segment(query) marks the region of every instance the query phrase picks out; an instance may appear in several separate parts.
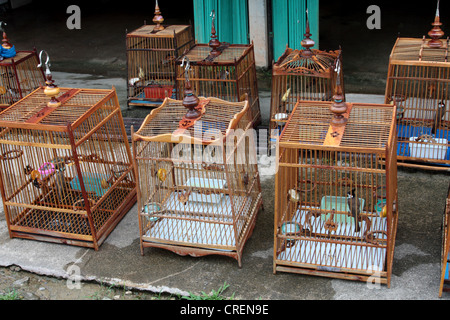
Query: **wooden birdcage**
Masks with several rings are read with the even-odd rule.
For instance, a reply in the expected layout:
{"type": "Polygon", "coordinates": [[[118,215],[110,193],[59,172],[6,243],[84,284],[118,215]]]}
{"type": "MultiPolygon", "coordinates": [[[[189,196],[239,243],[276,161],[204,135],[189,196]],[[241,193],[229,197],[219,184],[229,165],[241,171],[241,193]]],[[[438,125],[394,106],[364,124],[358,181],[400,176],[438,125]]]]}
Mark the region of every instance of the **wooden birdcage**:
{"type": "Polygon", "coordinates": [[[0,113],[0,189],[10,237],[61,243],[97,249],[136,201],[136,186],[132,164],[132,157],[115,89],[107,90],[59,88],[54,84],[47,65],[47,86],[38,88],[26,97],[0,113]]]}
{"type": "Polygon", "coordinates": [[[279,162],[275,183],[274,266],[274,273],[279,271],[364,281],[373,279],[389,286],[391,276],[398,215],[396,207],[397,199],[397,174],[396,159],[395,110],[392,106],[379,104],[346,103],[336,94],[336,102],[298,101],[280,137],[277,149],[279,162]]]}
{"type": "Polygon", "coordinates": [[[450,68],[450,63],[448,59],[449,39],[443,40],[438,39],[444,34],[440,30],[439,13],[437,13],[433,29],[429,33],[431,39],[421,38],[398,38],[391,52],[385,96],[385,103],[397,104],[398,144],[398,155],[399,165],[406,166],[420,167],[425,169],[448,170],[450,165],[450,68]]]}
{"type": "Polygon", "coordinates": [[[154,110],[147,116],[139,130],[132,135],[136,174],[138,181],[138,206],[141,244],[141,253],[147,247],[156,247],[166,249],[181,255],[201,256],[214,254],[235,258],[240,266],[244,246],[252,233],[259,209],[262,205],[261,189],[256,158],[256,147],[251,128],[251,114],[247,101],[237,102],[229,102],[215,98],[197,98],[187,84],[185,97],[182,101],[167,98],[161,107],[154,110]]]}
{"type": "Polygon", "coordinates": [[[449,274],[450,270],[450,258],[449,254],[450,248],[450,184],[449,186],[445,206],[443,217],[442,232],[442,244],[441,267],[441,276],[439,293],[439,297],[442,297],[442,292],[450,292],[450,278],[449,274]]]}
{"type": "Polygon", "coordinates": [[[160,106],[166,96],[175,98],[176,80],[175,60],[194,45],[194,39],[191,25],[174,25],[162,26],[164,20],[161,14],[157,1],[156,0],[155,15],[153,21],[157,25],[145,25],[127,34],[126,39],[127,63],[128,74],[127,77],[127,88],[128,106],[144,106],[155,107],[160,106]]]}
{"type": "Polygon", "coordinates": [[[257,84],[256,69],[253,43],[249,44],[231,44],[224,42],[220,42],[217,38],[214,23],[215,15],[213,11],[212,30],[211,41],[207,44],[196,44],[187,52],[177,60],[177,97],[180,101],[183,97],[184,87],[186,82],[184,74],[184,62],[186,59],[190,61],[190,80],[193,90],[198,96],[213,97],[232,102],[239,102],[244,100],[247,95],[254,126],[260,125],[261,119],[260,104],[257,84]]]}
{"type": "Polygon", "coordinates": [[[14,46],[9,41],[3,27],[4,23],[0,21],[0,28],[3,32],[3,38],[0,50],[0,109],[4,109],[23,98],[45,83],[45,78],[42,69],[38,68],[38,58],[36,50],[28,51],[16,51],[14,46]]]}
{"type": "MultiPolygon", "coordinates": [[[[300,100],[331,101],[335,91],[337,80],[337,75],[336,68],[338,63],[342,65],[342,58],[341,49],[329,52],[316,49],[311,49],[315,44],[311,38],[308,19],[307,20],[305,37],[301,43],[303,48],[302,50],[295,50],[287,47],[284,53],[273,66],[272,71],[272,85],[270,115],[271,145],[274,145],[297,101],[300,100]]],[[[339,80],[343,85],[343,72],[341,71],[339,80]]]]}

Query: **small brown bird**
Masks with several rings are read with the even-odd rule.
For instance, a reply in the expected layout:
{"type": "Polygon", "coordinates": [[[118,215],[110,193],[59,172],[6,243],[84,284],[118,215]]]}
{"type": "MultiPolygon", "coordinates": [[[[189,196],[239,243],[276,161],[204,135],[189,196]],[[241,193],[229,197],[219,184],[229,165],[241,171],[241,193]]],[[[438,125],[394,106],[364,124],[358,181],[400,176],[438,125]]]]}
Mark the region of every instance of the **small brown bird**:
{"type": "Polygon", "coordinates": [[[352,191],[348,193],[348,204],[350,211],[351,216],[354,218],[355,222],[355,232],[359,232],[360,230],[359,221],[360,207],[360,203],[359,199],[355,196],[355,189],[352,189],[352,191]]]}
{"type": "Polygon", "coordinates": [[[446,105],[445,105],[442,100],[438,105],[438,108],[435,114],[431,131],[432,134],[435,135],[437,131],[437,130],[440,126],[440,124],[444,117],[446,110],[446,105]]]}
{"type": "Polygon", "coordinates": [[[184,192],[179,193],[178,196],[178,200],[185,205],[186,205],[189,199],[189,197],[192,191],[190,188],[189,190],[188,190],[184,192]]]}

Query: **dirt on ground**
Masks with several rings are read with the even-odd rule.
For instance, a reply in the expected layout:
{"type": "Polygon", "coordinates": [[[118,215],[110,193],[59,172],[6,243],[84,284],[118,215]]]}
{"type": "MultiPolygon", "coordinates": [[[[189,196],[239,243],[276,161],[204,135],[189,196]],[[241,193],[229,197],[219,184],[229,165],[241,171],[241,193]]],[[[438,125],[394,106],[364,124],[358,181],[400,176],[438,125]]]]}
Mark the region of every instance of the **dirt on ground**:
{"type": "Polygon", "coordinates": [[[25,271],[17,266],[12,266],[8,267],[0,267],[0,300],[176,300],[181,298],[166,294],[157,294],[149,292],[138,291],[125,287],[114,287],[108,284],[103,284],[95,282],[81,282],[78,288],[65,279],[58,278],[39,275],[25,271]]]}

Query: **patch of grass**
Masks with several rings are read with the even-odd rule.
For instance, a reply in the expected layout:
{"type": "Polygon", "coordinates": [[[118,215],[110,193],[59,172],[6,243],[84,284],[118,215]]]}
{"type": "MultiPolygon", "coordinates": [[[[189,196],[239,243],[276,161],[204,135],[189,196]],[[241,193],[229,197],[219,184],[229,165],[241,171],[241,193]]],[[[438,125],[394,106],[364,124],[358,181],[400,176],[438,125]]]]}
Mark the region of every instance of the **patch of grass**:
{"type": "Polygon", "coordinates": [[[196,295],[190,292],[188,296],[182,296],[181,299],[192,300],[233,300],[235,294],[233,293],[231,297],[227,297],[223,296],[223,292],[230,286],[225,281],[222,286],[220,286],[218,290],[212,290],[211,293],[207,294],[206,293],[202,291],[200,295],[196,295]]]}
{"type": "Polygon", "coordinates": [[[21,299],[18,292],[14,289],[13,290],[9,290],[6,292],[2,294],[0,292],[0,300],[21,300],[21,299]]]}

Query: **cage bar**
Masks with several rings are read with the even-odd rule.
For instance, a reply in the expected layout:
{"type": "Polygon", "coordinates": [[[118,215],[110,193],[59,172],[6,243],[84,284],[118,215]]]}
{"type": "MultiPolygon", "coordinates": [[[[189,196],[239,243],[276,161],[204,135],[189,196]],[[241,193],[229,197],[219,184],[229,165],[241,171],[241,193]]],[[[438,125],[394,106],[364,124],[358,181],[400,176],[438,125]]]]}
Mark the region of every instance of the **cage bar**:
{"type": "Polygon", "coordinates": [[[450,87],[450,63],[448,59],[449,38],[440,40],[444,33],[440,29],[439,10],[437,10],[433,29],[429,33],[430,38],[398,38],[392,50],[390,57],[385,96],[385,103],[397,104],[398,149],[397,153],[400,166],[405,166],[436,170],[449,170],[450,162],[450,113],[448,109],[450,101],[449,91],[450,87]]]}
{"type": "Polygon", "coordinates": [[[213,13],[211,41],[207,44],[196,44],[188,51],[176,61],[177,67],[177,99],[182,100],[186,82],[184,73],[183,62],[186,58],[190,61],[191,67],[189,76],[193,91],[199,96],[209,97],[213,97],[232,102],[237,102],[244,101],[247,96],[252,114],[252,120],[254,127],[261,123],[261,119],[260,104],[257,84],[256,69],[253,43],[249,44],[231,44],[224,42],[220,42],[217,38],[214,23],[214,15],[213,13]]]}
{"type": "Polygon", "coordinates": [[[41,87],[0,113],[0,189],[10,237],[60,243],[97,249],[111,232],[136,201],[136,186],[134,172],[132,168],[132,157],[115,89],[107,90],[64,88],[57,87],[48,72],[46,87],[41,87]]]}
{"type": "Polygon", "coordinates": [[[450,292],[450,279],[449,275],[450,267],[449,269],[450,259],[449,253],[450,245],[450,231],[449,227],[450,223],[450,185],[449,185],[444,211],[443,217],[442,232],[442,240],[441,263],[441,275],[439,293],[439,297],[442,297],[443,292],[450,292]]]}
{"type": "Polygon", "coordinates": [[[128,106],[143,106],[156,107],[160,106],[165,97],[176,98],[176,79],[175,60],[194,45],[194,39],[192,27],[188,25],[162,25],[164,20],[161,14],[157,1],[156,1],[154,21],[155,25],[144,25],[126,35],[127,67],[127,88],[128,106]]]}
{"type": "Polygon", "coordinates": [[[345,100],[345,91],[343,87],[342,56],[341,49],[333,51],[325,51],[312,48],[315,44],[311,37],[309,26],[308,17],[307,18],[305,37],[302,42],[302,50],[292,49],[287,46],[284,53],[273,66],[272,71],[272,85],[269,128],[271,132],[270,144],[274,145],[296,103],[298,100],[331,101],[335,91],[337,79],[337,74],[336,67],[340,64],[341,71],[339,74],[345,100]]]}
{"type": "Polygon", "coordinates": [[[213,97],[196,97],[187,81],[184,100],[166,98],[162,106],[154,110],[147,116],[139,130],[132,135],[136,174],[138,178],[138,205],[141,247],[142,255],[145,248],[154,247],[166,249],[181,255],[190,255],[195,257],[214,254],[228,256],[237,260],[240,268],[244,245],[251,236],[259,210],[262,205],[261,188],[257,164],[255,139],[252,127],[252,119],[247,100],[236,102],[229,102],[213,97]]]}
{"type": "Polygon", "coordinates": [[[10,43],[4,28],[5,23],[0,21],[0,30],[3,31],[3,37],[0,56],[0,109],[3,109],[7,108],[27,95],[45,83],[45,79],[43,70],[37,67],[38,63],[38,59],[36,49],[29,51],[16,51],[15,46],[10,43]]]}
{"type": "Polygon", "coordinates": [[[392,272],[393,255],[398,217],[397,206],[397,174],[396,157],[395,110],[392,106],[380,104],[344,103],[341,96],[335,95],[335,102],[299,100],[288,119],[277,145],[278,168],[275,179],[274,267],[274,274],[278,271],[363,281],[373,279],[389,286],[392,272]]]}

